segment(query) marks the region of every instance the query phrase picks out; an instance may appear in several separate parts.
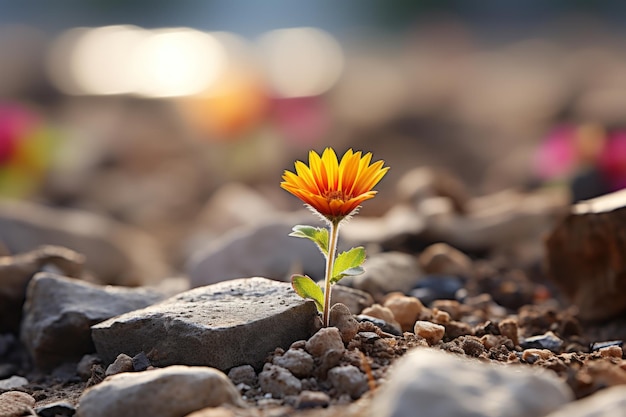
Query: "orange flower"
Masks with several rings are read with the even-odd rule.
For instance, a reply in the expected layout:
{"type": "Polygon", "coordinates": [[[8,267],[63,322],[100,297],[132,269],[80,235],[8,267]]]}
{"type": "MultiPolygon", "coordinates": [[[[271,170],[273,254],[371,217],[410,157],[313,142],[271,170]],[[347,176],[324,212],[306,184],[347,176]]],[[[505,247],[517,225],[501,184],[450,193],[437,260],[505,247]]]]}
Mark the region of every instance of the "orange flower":
{"type": "Polygon", "coordinates": [[[363,157],[361,152],[354,152],[350,148],[343,156],[339,162],[333,148],[326,148],[321,157],[314,151],[309,152],[309,166],[300,161],[296,161],[295,166],[296,173],[285,170],[281,187],[294,195],[333,223],[338,222],[356,210],[363,201],[373,198],[377,192],[372,189],[388,171],[389,167],[383,167],[384,161],[378,161],[370,165],[372,154],[367,152],[363,157]]]}

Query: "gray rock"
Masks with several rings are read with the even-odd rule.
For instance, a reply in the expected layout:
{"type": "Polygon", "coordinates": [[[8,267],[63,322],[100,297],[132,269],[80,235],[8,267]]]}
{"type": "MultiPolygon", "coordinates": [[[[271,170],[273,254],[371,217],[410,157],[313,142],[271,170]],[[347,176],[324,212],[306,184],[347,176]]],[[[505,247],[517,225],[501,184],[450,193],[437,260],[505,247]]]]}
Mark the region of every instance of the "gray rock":
{"type": "Polygon", "coordinates": [[[456,355],[427,348],[416,348],[398,361],[390,372],[386,382],[374,398],[369,416],[375,417],[407,417],[412,416],[446,417],[450,416],[461,417],[511,417],[544,416],[572,400],[573,395],[569,387],[553,373],[548,371],[520,366],[503,366],[460,357],[456,355]]]}
{"type": "Polygon", "coordinates": [[[254,385],[258,380],[256,373],[254,369],[251,365],[239,365],[241,366],[234,367],[229,370],[228,375],[229,379],[236,385],[243,384],[250,386],[254,385]]]}
{"type": "Polygon", "coordinates": [[[348,307],[348,308],[352,314],[357,314],[361,313],[363,309],[374,304],[374,300],[370,294],[364,291],[349,287],[345,285],[337,284],[332,287],[331,300],[331,306],[340,303],[348,307]]]}
{"type": "Polygon", "coordinates": [[[93,352],[94,348],[90,334],[90,326],[117,315],[150,305],[162,299],[162,295],[144,289],[94,285],[79,280],[57,276],[53,274],[43,272],[37,274],[28,285],[27,298],[24,308],[24,317],[21,328],[21,339],[32,357],[36,366],[42,369],[50,369],[61,363],[69,361],[77,361],[85,354],[93,352]]]}
{"type": "Polygon", "coordinates": [[[29,382],[26,378],[19,376],[10,376],[12,377],[6,379],[0,380],[0,390],[10,390],[12,389],[21,387],[28,384],[29,382]]]}
{"type": "Polygon", "coordinates": [[[315,357],[320,358],[326,353],[331,350],[335,350],[342,353],[346,350],[342,340],[340,332],[336,327],[329,327],[327,328],[322,328],[309,339],[306,343],[306,350],[315,357]]]}
{"type": "Polygon", "coordinates": [[[131,286],[155,282],[168,276],[170,272],[162,250],[152,238],[138,229],[84,211],[63,209],[55,209],[25,202],[3,201],[0,204],[0,239],[12,253],[20,253],[32,250],[44,244],[63,246],[80,252],[85,256],[85,269],[93,273],[100,283],[131,286]]]}
{"type": "Polygon", "coordinates": [[[310,354],[300,349],[288,349],[283,355],[274,357],[273,364],[284,368],[290,371],[295,376],[299,378],[305,378],[311,376],[314,366],[314,359],[310,354]]]}
{"type": "Polygon", "coordinates": [[[81,273],[85,257],[67,248],[55,246],[43,246],[32,251],[11,256],[0,256],[0,332],[9,331],[17,333],[21,321],[23,304],[25,300],[27,284],[37,272],[46,270],[58,272],[65,276],[78,278],[81,273]]]}
{"type": "Polygon", "coordinates": [[[259,375],[259,383],[261,388],[264,392],[269,393],[275,398],[283,398],[289,395],[298,395],[302,389],[301,381],[297,378],[288,370],[279,366],[270,364],[266,364],[263,370],[259,375]]]}
{"type": "Polygon", "coordinates": [[[580,400],[572,402],[547,415],[546,417],[616,417],[626,415],[626,386],[622,385],[619,385],[604,389],[590,396],[580,400]]]}
{"type": "Polygon", "coordinates": [[[225,371],[235,366],[250,364],[258,369],[262,367],[266,355],[277,347],[288,348],[293,341],[309,338],[319,319],[314,303],[298,297],[289,284],[256,277],[229,281],[191,290],[144,309],[131,312],[111,319],[92,327],[92,337],[98,352],[108,364],[121,352],[132,356],[144,350],[154,366],[165,366],[173,364],[202,365],[212,366],[225,371]]]}
{"type": "Polygon", "coordinates": [[[338,394],[348,394],[351,398],[356,399],[368,390],[368,381],[366,375],[359,370],[356,366],[350,365],[334,367],[328,373],[328,379],[338,394]]]}
{"type": "Polygon", "coordinates": [[[316,245],[308,240],[288,236],[295,224],[290,220],[236,229],[215,241],[203,251],[196,253],[192,258],[187,268],[191,281],[192,287],[197,287],[231,279],[253,276],[263,276],[282,281],[287,280],[290,274],[295,272],[304,273],[314,277],[323,277],[324,271],[324,259],[316,245]]]}
{"type": "Polygon", "coordinates": [[[129,356],[123,353],[118,355],[114,362],[110,364],[107,368],[105,372],[105,376],[109,376],[125,372],[130,372],[134,370],[133,363],[133,359],[129,356]]]}
{"type": "Polygon", "coordinates": [[[179,417],[206,407],[215,407],[226,404],[244,407],[244,403],[232,382],[221,372],[215,369],[206,367],[191,367],[178,365],[148,371],[132,373],[124,373],[112,376],[85,391],[79,400],[77,417],[130,416],[179,417]]]}
{"type": "Polygon", "coordinates": [[[370,256],[365,263],[365,273],[359,276],[353,277],[347,277],[342,279],[341,283],[364,291],[370,294],[375,298],[381,296],[390,292],[399,291],[403,293],[408,293],[415,285],[423,275],[416,258],[409,254],[398,252],[385,252],[370,256]]]}

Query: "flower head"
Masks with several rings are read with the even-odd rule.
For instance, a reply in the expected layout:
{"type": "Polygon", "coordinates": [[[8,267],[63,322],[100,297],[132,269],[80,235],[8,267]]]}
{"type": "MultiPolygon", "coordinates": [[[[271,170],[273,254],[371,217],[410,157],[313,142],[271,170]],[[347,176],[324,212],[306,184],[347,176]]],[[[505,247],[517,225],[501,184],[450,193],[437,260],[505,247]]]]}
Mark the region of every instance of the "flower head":
{"type": "Polygon", "coordinates": [[[383,167],[384,161],[380,161],[370,164],[372,157],[371,153],[354,152],[350,148],[343,156],[339,162],[333,148],[326,148],[320,157],[315,151],[309,151],[309,166],[300,161],[296,161],[295,166],[296,173],[285,170],[281,187],[299,198],[306,204],[330,221],[334,223],[338,222],[356,210],[363,201],[373,198],[377,192],[372,189],[388,171],[389,167],[383,167]]]}

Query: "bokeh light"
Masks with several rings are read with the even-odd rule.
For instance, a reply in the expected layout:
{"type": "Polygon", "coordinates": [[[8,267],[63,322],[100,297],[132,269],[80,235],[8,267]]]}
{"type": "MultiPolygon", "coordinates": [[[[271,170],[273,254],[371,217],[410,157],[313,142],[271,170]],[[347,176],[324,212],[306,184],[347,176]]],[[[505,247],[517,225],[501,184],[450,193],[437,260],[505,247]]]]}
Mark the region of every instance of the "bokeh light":
{"type": "Polygon", "coordinates": [[[288,98],[320,95],[329,90],[338,80],[342,72],[344,60],[341,45],[329,34],[316,28],[292,28],[271,31],[262,36],[258,41],[259,54],[270,88],[277,97],[288,98]]]}

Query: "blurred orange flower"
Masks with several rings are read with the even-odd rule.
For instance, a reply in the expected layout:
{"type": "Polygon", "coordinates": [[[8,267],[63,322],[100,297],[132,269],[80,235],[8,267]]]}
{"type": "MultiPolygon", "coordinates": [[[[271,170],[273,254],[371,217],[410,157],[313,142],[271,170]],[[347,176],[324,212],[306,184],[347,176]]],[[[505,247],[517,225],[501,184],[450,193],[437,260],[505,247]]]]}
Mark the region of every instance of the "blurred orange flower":
{"type": "Polygon", "coordinates": [[[296,161],[295,166],[296,173],[285,170],[281,187],[297,197],[332,223],[336,224],[357,209],[363,201],[373,198],[378,191],[371,190],[385,175],[390,167],[383,167],[384,161],[380,161],[370,164],[372,157],[371,153],[354,152],[351,148],[345,153],[339,162],[337,156],[332,148],[326,148],[321,157],[314,151],[309,152],[309,166],[300,161],[296,161]]]}

